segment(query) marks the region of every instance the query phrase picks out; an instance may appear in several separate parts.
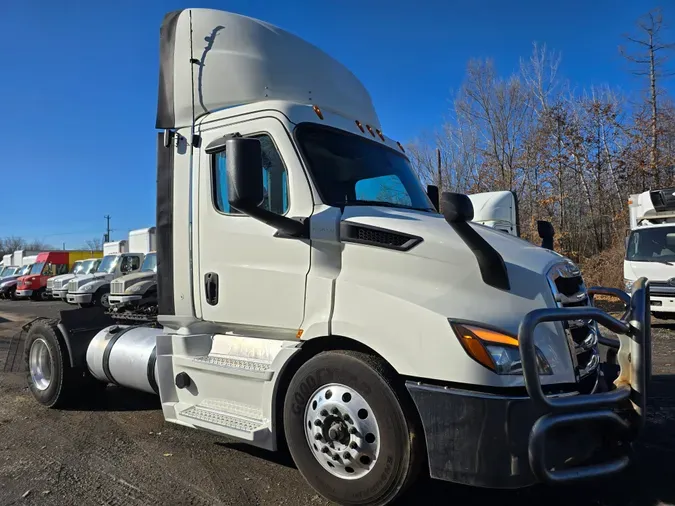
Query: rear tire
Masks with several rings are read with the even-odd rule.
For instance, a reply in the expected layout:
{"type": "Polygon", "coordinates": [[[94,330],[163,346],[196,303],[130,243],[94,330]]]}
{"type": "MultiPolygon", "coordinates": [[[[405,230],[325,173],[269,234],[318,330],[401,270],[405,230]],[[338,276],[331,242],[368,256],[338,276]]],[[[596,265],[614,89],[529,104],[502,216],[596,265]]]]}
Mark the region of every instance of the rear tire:
{"type": "Polygon", "coordinates": [[[26,370],[27,383],[32,394],[38,402],[50,408],[61,408],[76,405],[76,400],[93,401],[95,397],[106,385],[94,379],[86,370],[71,367],[67,348],[58,329],[56,320],[45,320],[34,323],[29,330],[24,347],[24,363],[26,370]]]}
{"type": "Polygon", "coordinates": [[[346,505],[365,505],[380,506],[389,504],[402,494],[418,475],[425,453],[415,409],[410,400],[397,392],[395,375],[384,362],[364,353],[348,351],[328,351],[315,356],[302,365],[290,381],[284,402],[284,425],[287,444],[294,461],[303,476],[314,489],[329,500],[346,505]]]}
{"type": "Polygon", "coordinates": [[[11,300],[17,300],[16,293],[16,287],[14,287],[10,289],[8,293],[8,297],[7,298],[11,300]]]}

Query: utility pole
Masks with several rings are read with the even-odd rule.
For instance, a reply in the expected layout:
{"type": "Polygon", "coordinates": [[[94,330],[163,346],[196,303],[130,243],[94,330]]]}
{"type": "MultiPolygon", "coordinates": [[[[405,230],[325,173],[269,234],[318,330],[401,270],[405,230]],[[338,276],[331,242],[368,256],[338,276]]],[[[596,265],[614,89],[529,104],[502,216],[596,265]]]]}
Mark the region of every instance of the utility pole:
{"type": "Polygon", "coordinates": [[[105,237],[105,241],[103,242],[110,242],[110,231],[111,233],[110,224],[110,215],[107,215],[103,217],[107,220],[106,232],[105,237]]]}

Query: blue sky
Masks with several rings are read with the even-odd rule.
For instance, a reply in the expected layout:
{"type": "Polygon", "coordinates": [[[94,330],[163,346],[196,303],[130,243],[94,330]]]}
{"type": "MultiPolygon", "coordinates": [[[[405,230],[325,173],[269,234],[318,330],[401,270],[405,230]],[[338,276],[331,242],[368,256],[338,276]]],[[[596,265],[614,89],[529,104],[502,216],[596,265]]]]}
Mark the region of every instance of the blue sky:
{"type": "MultiPolygon", "coordinates": [[[[578,87],[608,83],[631,95],[643,84],[627,72],[627,64],[616,51],[624,33],[631,30],[638,16],[663,3],[667,39],[675,42],[675,5],[668,1],[569,0],[564,2],[525,0],[387,0],[298,1],[294,0],[206,1],[194,5],[175,0],[118,0],[114,2],[24,0],[4,4],[0,24],[0,46],[5,57],[0,89],[1,137],[3,144],[0,172],[4,197],[0,219],[0,236],[13,235],[45,240],[56,246],[79,247],[85,239],[103,236],[106,214],[112,215],[113,239],[126,238],[128,230],[155,224],[155,112],[157,87],[159,26],[165,12],[186,7],[208,7],[228,10],[263,19],[297,34],[320,47],[350,68],[368,87],[387,135],[404,142],[440,124],[448,110],[450,91],[460,86],[466,63],[471,57],[492,57],[502,75],[517,70],[519,58],[529,56],[533,40],[563,52],[560,73],[578,87]]],[[[675,91],[675,81],[667,85],[675,91]]]]}

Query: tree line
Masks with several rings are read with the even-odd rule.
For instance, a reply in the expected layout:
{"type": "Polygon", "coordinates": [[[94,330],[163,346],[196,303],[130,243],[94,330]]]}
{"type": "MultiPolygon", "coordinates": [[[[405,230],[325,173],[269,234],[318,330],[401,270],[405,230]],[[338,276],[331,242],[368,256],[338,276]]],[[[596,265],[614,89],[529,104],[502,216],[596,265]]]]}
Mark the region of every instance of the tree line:
{"type": "MultiPolygon", "coordinates": [[[[0,257],[18,250],[35,251],[52,251],[62,249],[60,248],[56,248],[52,245],[44,241],[38,240],[27,240],[24,238],[16,236],[10,236],[8,237],[0,237],[0,257]]],[[[68,248],[70,249],[93,250],[102,250],[102,241],[98,238],[92,238],[94,239],[87,240],[80,246],[76,248],[68,248]]]]}
{"type": "Polygon", "coordinates": [[[638,20],[632,34],[627,35],[618,50],[627,63],[627,70],[642,79],[644,91],[638,99],[630,98],[608,85],[583,89],[574,88],[559,76],[561,54],[535,43],[530,58],[521,59],[519,71],[507,77],[498,76],[492,60],[472,60],[468,62],[463,83],[454,94],[447,120],[434,132],[422,135],[405,147],[414,166],[424,183],[438,185],[442,190],[472,193],[499,190],[515,190],[519,201],[521,235],[536,242],[536,219],[550,220],[556,228],[556,250],[582,263],[612,249],[621,251],[628,224],[627,200],[630,194],[675,184],[675,104],[661,84],[668,75],[668,53],[674,46],[663,41],[663,19],[659,9],[649,12],[638,20]]]}

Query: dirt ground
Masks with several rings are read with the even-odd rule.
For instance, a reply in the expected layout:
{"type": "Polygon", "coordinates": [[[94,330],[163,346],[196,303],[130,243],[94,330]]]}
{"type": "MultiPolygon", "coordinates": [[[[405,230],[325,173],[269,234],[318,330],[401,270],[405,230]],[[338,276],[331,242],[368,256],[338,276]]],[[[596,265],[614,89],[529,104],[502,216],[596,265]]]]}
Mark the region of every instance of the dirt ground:
{"type": "MultiPolygon", "coordinates": [[[[258,450],[225,438],[164,423],[157,397],[109,386],[100,406],[90,410],[54,411],[38,406],[25,387],[25,373],[17,372],[21,359],[13,360],[12,355],[20,343],[15,338],[24,324],[37,316],[56,316],[64,304],[0,301],[0,506],[19,505],[177,505],[327,505],[304,481],[287,456],[258,450]]],[[[635,465],[621,477],[587,486],[562,489],[538,487],[520,491],[489,491],[424,480],[412,490],[401,504],[533,506],[545,505],[588,506],[675,505],[675,337],[675,324],[653,321],[654,375],[651,387],[648,426],[636,448],[635,465]]]]}

